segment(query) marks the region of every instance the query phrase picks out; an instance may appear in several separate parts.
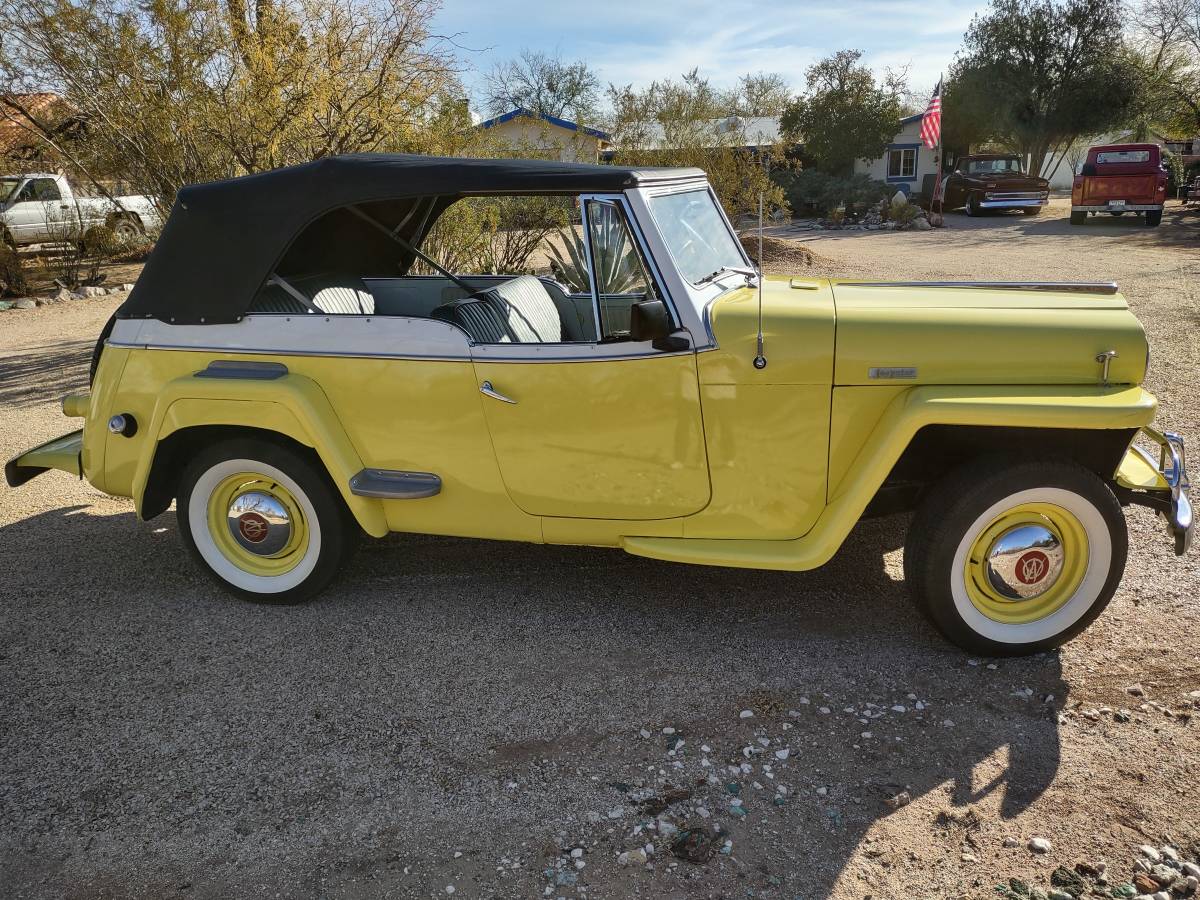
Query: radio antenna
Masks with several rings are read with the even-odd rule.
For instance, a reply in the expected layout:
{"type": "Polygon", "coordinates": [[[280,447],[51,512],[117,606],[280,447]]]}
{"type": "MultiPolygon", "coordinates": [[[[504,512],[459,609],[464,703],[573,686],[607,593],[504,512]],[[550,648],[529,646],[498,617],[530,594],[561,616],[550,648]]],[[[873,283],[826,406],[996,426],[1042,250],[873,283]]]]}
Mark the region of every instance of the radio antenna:
{"type": "Polygon", "coordinates": [[[762,301],[764,276],[763,263],[763,208],[764,202],[763,193],[760,191],[759,204],[758,241],[758,299],[757,322],[757,354],[753,361],[754,367],[759,370],[765,369],[767,362],[764,353],[764,340],[762,318],[762,301]]]}

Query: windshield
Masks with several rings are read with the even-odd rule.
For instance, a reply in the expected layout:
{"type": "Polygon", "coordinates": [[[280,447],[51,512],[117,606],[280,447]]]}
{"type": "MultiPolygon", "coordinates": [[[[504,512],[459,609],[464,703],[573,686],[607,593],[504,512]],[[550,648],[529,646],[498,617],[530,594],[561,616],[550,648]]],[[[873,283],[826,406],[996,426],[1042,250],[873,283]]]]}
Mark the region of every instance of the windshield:
{"type": "Polygon", "coordinates": [[[650,198],[649,203],[660,232],[682,276],[692,284],[697,284],[720,272],[723,267],[743,267],[747,264],[741,250],[726,224],[710,193],[706,188],[676,193],[658,195],[650,198]]]}
{"type": "Polygon", "coordinates": [[[21,182],[21,178],[4,177],[0,179],[0,202],[6,202],[21,182]]]}
{"type": "Polygon", "coordinates": [[[1005,158],[969,160],[966,166],[966,174],[990,174],[1010,172],[1015,173],[1021,173],[1022,167],[1019,158],[1015,157],[1005,158]]]}

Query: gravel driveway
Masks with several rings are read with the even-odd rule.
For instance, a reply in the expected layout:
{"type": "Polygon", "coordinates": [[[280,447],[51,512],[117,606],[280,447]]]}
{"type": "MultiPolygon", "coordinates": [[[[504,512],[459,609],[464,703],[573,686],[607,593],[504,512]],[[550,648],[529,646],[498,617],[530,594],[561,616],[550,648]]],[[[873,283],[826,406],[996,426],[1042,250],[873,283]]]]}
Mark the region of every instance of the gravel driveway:
{"type": "MultiPolygon", "coordinates": [[[[274,609],[238,603],[211,585],[184,554],[172,515],[138,524],[129,505],[55,472],[0,496],[0,888],[5,897],[654,897],[986,897],[1014,877],[1047,888],[1054,868],[1106,860],[1112,885],[1129,881],[1137,845],[1173,843],[1186,860],[1199,856],[1200,554],[1176,561],[1162,527],[1145,509],[1130,510],[1132,548],[1125,581],[1106,614],[1064,650],[1018,661],[972,660],[943,642],[912,609],[901,578],[902,518],[865,524],[825,569],[801,575],[688,568],[607,551],[403,536],[368,543],[330,595],[306,608],[274,609]],[[1048,854],[1025,849],[1033,836],[1050,841],[1048,854]]],[[[1072,229],[1059,202],[1044,217],[949,218],[945,231],[806,235],[828,272],[880,278],[1117,279],[1150,333],[1154,351],[1149,384],[1163,403],[1159,419],[1200,443],[1199,216],[1171,209],[1158,230],[1121,218],[1072,229]]],[[[93,338],[116,302],[109,298],[0,314],[0,457],[66,431],[56,398],[84,382],[93,338]]]]}

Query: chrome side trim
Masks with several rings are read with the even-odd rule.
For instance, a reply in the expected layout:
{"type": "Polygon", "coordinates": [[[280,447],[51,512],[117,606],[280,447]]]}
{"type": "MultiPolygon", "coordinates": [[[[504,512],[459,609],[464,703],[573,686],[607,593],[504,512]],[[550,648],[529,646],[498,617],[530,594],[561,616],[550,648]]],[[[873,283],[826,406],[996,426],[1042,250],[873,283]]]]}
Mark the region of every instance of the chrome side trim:
{"type": "Polygon", "coordinates": [[[921,282],[917,281],[882,281],[878,282],[862,281],[842,281],[836,283],[841,286],[854,287],[955,289],[970,288],[997,290],[1085,293],[1094,293],[1111,295],[1119,292],[1116,282],[1064,282],[946,281],[921,282]]]}
{"type": "Polygon", "coordinates": [[[353,495],[383,499],[419,499],[435,496],[441,492],[442,480],[438,475],[431,473],[364,468],[350,479],[349,486],[353,495]]]}
{"type": "Polygon", "coordinates": [[[212,360],[204,370],[196,372],[194,377],[201,378],[251,380],[274,380],[287,375],[289,370],[283,363],[271,362],[228,360],[212,360]]]}

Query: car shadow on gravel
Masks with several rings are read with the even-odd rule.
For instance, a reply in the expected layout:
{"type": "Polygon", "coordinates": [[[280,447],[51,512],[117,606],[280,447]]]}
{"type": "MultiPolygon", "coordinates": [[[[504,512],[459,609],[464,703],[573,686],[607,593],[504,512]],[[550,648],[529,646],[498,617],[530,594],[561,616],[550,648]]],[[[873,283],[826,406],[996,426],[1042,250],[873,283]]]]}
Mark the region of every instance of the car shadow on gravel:
{"type": "Polygon", "coordinates": [[[51,399],[56,399],[64,393],[86,386],[91,358],[95,343],[87,341],[66,341],[24,349],[20,352],[0,359],[0,405],[22,407],[37,405],[51,399]]]}
{"type": "Polygon", "coordinates": [[[895,568],[905,520],[865,522],[826,568],[799,574],[687,567],[607,551],[405,535],[369,542],[325,598],[304,607],[278,608],[239,603],[209,583],[184,554],[170,514],[150,523],[76,507],[40,513],[0,528],[6,574],[0,599],[9,675],[0,711],[0,780],[6,785],[0,863],[17,876],[18,896],[75,884],[113,883],[160,897],[245,895],[270,888],[287,896],[415,896],[455,883],[465,895],[534,896],[545,888],[543,847],[587,846],[589,865],[577,877],[596,896],[691,896],[694,890],[763,897],[828,896],[866,858],[876,874],[926,864],[938,854],[887,839],[889,817],[909,818],[906,803],[932,794],[940,811],[923,822],[930,846],[970,853],[983,815],[1016,816],[1043,794],[1059,767],[1058,713],[1068,697],[1057,653],[991,664],[947,646],[912,608],[895,568]],[[720,823],[734,850],[703,862],[629,870],[615,864],[652,801],[675,790],[659,815],[679,825],[720,823]],[[524,859],[521,871],[497,874],[497,859],[524,859]],[[729,784],[736,784],[748,815],[732,813],[729,784]],[[662,729],[687,742],[677,753],[662,729]],[[105,855],[88,849],[101,836],[105,855]]]}

